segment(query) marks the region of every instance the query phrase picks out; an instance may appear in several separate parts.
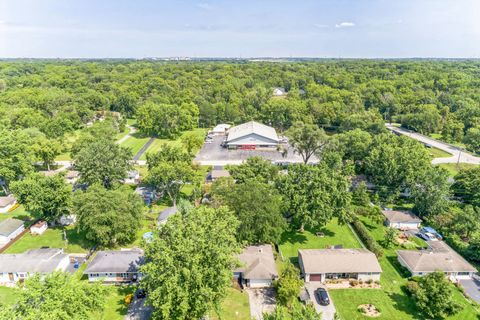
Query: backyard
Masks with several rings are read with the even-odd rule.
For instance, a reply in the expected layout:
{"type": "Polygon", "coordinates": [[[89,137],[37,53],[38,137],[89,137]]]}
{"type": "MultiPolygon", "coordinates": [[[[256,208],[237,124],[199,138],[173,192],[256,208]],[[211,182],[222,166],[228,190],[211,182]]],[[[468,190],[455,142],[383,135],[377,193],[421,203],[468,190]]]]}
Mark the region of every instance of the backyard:
{"type": "Polygon", "coordinates": [[[215,320],[225,319],[238,320],[251,320],[248,296],[246,292],[242,292],[237,289],[233,288],[229,288],[227,295],[221,306],[220,317],[218,317],[213,311],[210,319],[215,320]]]}

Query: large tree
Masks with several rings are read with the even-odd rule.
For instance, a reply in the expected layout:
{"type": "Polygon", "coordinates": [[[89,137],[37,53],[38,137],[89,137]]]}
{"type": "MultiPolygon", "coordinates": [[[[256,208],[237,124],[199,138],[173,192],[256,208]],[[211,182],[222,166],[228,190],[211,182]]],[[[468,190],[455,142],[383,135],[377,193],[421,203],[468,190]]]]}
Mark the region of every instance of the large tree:
{"type": "Polygon", "coordinates": [[[282,199],[278,191],[268,184],[252,180],[248,180],[245,182],[232,185],[223,183],[223,181],[215,182],[215,186],[212,188],[214,198],[220,198],[220,202],[227,205],[236,215],[241,223],[237,231],[237,236],[240,241],[244,241],[250,244],[269,243],[277,243],[286,227],[286,221],[282,214],[282,199]]]}
{"type": "Polygon", "coordinates": [[[51,166],[54,162],[55,157],[56,157],[60,154],[62,150],[62,146],[60,142],[56,140],[52,139],[48,139],[44,137],[39,137],[32,147],[32,149],[37,159],[43,162],[44,167],[46,167],[49,171],[51,166]]]}
{"type": "Polygon", "coordinates": [[[39,319],[78,320],[91,319],[100,314],[104,307],[106,288],[99,283],[95,284],[90,284],[66,273],[55,272],[49,275],[43,276],[39,274],[33,275],[27,279],[24,286],[19,290],[17,302],[10,307],[6,306],[0,307],[0,319],[12,319],[35,320],[39,319]]]}
{"type": "Polygon", "coordinates": [[[480,206],[480,167],[473,168],[462,170],[454,177],[455,182],[452,186],[452,189],[455,195],[462,198],[466,202],[476,206],[480,206]]]}
{"type": "Polygon", "coordinates": [[[77,215],[77,229],[85,233],[85,237],[89,240],[101,246],[106,247],[125,244],[132,242],[135,238],[136,234],[140,227],[140,220],[142,216],[143,204],[139,196],[133,193],[130,188],[124,187],[114,190],[109,190],[100,185],[96,184],[89,187],[85,192],[81,191],[77,191],[74,196],[73,203],[73,213],[77,215]]]}
{"type": "Polygon", "coordinates": [[[299,319],[306,320],[321,320],[322,318],[321,314],[317,313],[313,305],[311,304],[302,305],[299,301],[295,301],[291,307],[287,307],[278,305],[272,313],[264,313],[262,316],[264,320],[295,320],[299,319]]]}
{"type": "Polygon", "coordinates": [[[277,188],[284,197],[286,203],[288,215],[292,218],[292,222],[303,231],[304,227],[313,228],[324,225],[330,221],[333,217],[338,217],[341,223],[349,221],[349,217],[351,197],[349,190],[350,184],[349,180],[342,170],[336,168],[332,168],[323,162],[318,165],[313,166],[304,164],[292,165],[288,167],[288,174],[282,176],[277,183],[277,188]]]}
{"type": "Polygon", "coordinates": [[[281,272],[280,277],[274,284],[277,292],[277,300],[280,305],[287,306],[291,306],[293,302],[297,301],[303,282],[300,277],[299,269],[289,262],[287,262],[284,266],[281,272]]]}
{"type": "Polygon", "coordinates": [[[199,135],[194,132],[188,132],[181,136],[181,142],[184,148],[187,150],[188,154],[192,155],[194,154],[193,152],[199,149],[203,144],[203,137],[199,135]]]}
{"type": "Polygon", "coordinates": [[[409,282],[407,287],[414,299],[419,310],[431,319],[444,319],[455,314],[460,310],[460,306],[458,304],[453,298],[453,292],[454,288],[452,284],[448,281],[443,272],[435,272],[409,282]]]}
{"type": "Polygon", "coordinates": [[[168,163],[181,162],[190,163],[193,159],[191,154],[190,154],[183,148],[179,146],[167,144],[162,144],[157,152],[153,153],[147,153],[146,155],[147,161],[147,165],[149,170],[161,163],[168,162],[168,163]]]}
{"type": "Polygon", "coordinates": [[[289,141],[293,148],[301,155],[304,162],[306,164],[314,154],[318,154],[326,144],[328,140],[328,136],[325,134],[324,130],[313,124],[301,122],[296,122],[286,133],[290,140],[289,141]]]}
{"type": "Polygon", "coordinates": [[[44,219],[50,222],[54,221],[62,215],[69,212],[71,204],[71,186],[66,183],[62,173],[51,176],[45,176],[37,173],[33,173],[22,180],[13,182],[11,188],[19,203],[23,204],[27,210],[31,212],[35,217],[44,219]]]}
{"type": "Polygon", "coordinates": [[[145,246],[145,264],[140,268],[144,276],[140,285],[148,291],[147,303],[154,307],[153,315],[154,319],[200,319],[212,310],[219,310],[221,302],[226,295],[228,287],[231,285],[232,271],[238,262],[234,256],[240,251],[234,234],[239,223],[232,213],[224,208],[219,209],[200,207],[171,217],[156,233],[151,242],[145,246]]]}
{"type": "Polygon", "coordinates": [[[271,163],[271,161],[266,160],[258,156],[248,158],[245,162],[240,165],[232,166],[227,167],[231,175],[238,183],[242,183],[246,181],[251,179],[257,181],[267,183],[275,181],[279,171],[278,166],[271,163]]]}

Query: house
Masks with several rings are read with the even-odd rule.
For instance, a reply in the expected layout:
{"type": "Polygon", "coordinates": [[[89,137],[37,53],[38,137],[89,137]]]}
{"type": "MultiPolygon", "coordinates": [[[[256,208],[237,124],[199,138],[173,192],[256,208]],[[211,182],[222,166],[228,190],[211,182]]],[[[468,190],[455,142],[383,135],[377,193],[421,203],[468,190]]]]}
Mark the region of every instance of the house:
{"type": "Polygon", "coordinates": [[[76,220],[77,218],[75,214],[65,214],[61,216],[60,217],[58,220],[59,224],[63,225],[61,226],[66,226],[71,225],[76,223],[76,220]]]}
{"type": "Polygon", "coordinates": [[[177,208],[175,207],[169,207],[160,212],[160,213],[157,219],[157,223],[158,225],[165,224],[167,221],[169,217],[177,212],[177,208]]]}
{"type": "Polygon", "coordinates": [[[140,181],[140,176],[139,171],[135,170],[130,170],[132,171],[128,171],[126,180],[125,178],[124,181],[124,183],[129,184],[138,184],[140,181]]]}
{"type": "Polygon", "coordinates": [[[246,247],[238,257],[242,265],[242,266],[234,270],[234,277],[240,281],[244,285],[248,287],[267,287],[271,285],[273,280],[279,278],[271,245],[259,245],[257,246],[252,246],[246,247]]]}
{"type": "Polygon", "coordinates": [[[30,227],[30,231],[32,235],[40,235],[44,233],[48,228],[48,225],[46,221],[39,221],[30,227]]]}
{"type": "Polygon", "coordinates": [[[429,241],[428,244],[431,248],[424,250],[398,250],[397,253],[399,263],[410,271],[413,276],[421,276],[432,272],[439,271],[444,272],[446,276],[453,280],[464,279],[470,279],[478,270],[469,263],[443,241],[429,241]]]}
{"type": "Polygon", "coordinates": [[[209,135],[224,135],[226,134],[228,130],[231,126],[230,124],[219,124],[213,128],[209,133],[209,135]]]}
{"type": "Polygon", "coordinates": [[[135,282],[141,278],[141,274],[139,272],[139,267],[143,261],[143,251],[139,249],[128,249],[130,250],[104,251],[99,251],[95,256],[84,272],[87,275],[90,282],[101,281],[112,283],[135,282]]]}
{"type": "Polygon", "coordinates": [[[230,175],[229,171],[224,169],[221,167],[214,167],[209,173],[207,177],[207,181],[211,181],[212,182],[220,178],[225,177],[230,177],[230,175]]]}
{"type": "Polygon", "coordinates": [[[324,283],[329,279],[355,279],[365,281],[371,280],[374,281],[379,281],[382,270],[375,255],[366,249],[301,249],[299,252],[299,263],[305,282],[320,282],[324,283]]]}
{"type": "Polygon", "coordinates": [[[279,97],[284,96],[288,95],[287,94],[287,93],[285,89],[286,88],[280,87],[275,87],[273,90],[273,96],[279,97]]]}
{"type": "Polygon", "coordinates": [[[8,218],[0,222],[0,247],[2,247],[8,243],[19,235],[25,230],[24,223],[22,220],[20,220],[12,218],[8,218]]]}
{"type": "Polygon", "coordinates": [[[72,185],[75,184],[79,177],[79,172],[74,170],[68,170],[65,177],[67,183],[72,184],[72,185]]]}
{"type": "Polygon", "coordinates": [[[30,276],[37,273],[42,274],[48,274],[57,271],[66,271],[70,263],[69,255],[63,253],[63,249],[47,248],[49,249],[39,249],[29,250],[23,253],[17,254],[0,254],[0,285],[9,286],[14,284],[19,281],[23,281],[30,276]]]}
{"type": "Polygon", "coordinates": [[[6,213],[15,206],[16,202],[16,199],[12,196],[4,196],[0,197],[0,213],[6,213]]]}
{"type": "Polygon", "coordinates": [[[233,127],[229,129],[225,143],[229,149],[236,149],[253,150],[257,148],[276,148],[279,143],[279,138],[274,128],[254,121],[252,121],[233,127]]]}
{"type": "Polygon", "coordinates": [[[383,210],[382,212],[385,217],[385,225],[389,227],[404,230],[419,229],[422,220],[415,215],[407,211],[387,210],[383,210]]]}

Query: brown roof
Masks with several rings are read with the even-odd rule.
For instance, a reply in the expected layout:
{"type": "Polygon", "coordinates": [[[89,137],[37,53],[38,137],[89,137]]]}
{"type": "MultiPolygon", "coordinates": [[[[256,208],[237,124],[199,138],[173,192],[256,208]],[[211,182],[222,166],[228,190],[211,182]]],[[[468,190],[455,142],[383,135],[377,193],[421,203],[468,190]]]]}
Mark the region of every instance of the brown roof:
{"type": "Polygon", "coordinates": [[[299,256],[302,260],[304,273],[357,273],[374,272],[376,273],[383,272],[374,254],[366,249],[301,249],[299,252],[299,256]]]}
{"type": "Polygon", "coordinates": [[[244,249],[244,250],[238,257],[243,266],[235,270],[235,272],[242,272],[245,279],[272,279],[278,277],[278,275],[271,245],[261,245],[257,246],[250,246],[244,249]]]}
{"type": "Polygon", "coordinates": [[[15,203],[16,199],[14,197],[10,196],[4,196],[0,197],[0,207],[7,207],[7,206],[12,204],[15,203]]]}
{"type": "Polygon", "coordinates": [[[415,215],[407,211],[383,210],[385,211],[382,211],[383,214],[390,222],[395,223],[409,223],[407,222],[414,223],[420,223],[423,221],[415,215]]]}
{"type": "Polygon", "coordinates": [[[445,243],[442,241],[435,241],[435,244],[431,246],[431,248],[427,250],[397,250],[398,257],[408,266],[408,269],[412,272],[431,272],[435,271],[450,272],[477,272],[477,269],[470,264],[462,257],[445,243]]]}

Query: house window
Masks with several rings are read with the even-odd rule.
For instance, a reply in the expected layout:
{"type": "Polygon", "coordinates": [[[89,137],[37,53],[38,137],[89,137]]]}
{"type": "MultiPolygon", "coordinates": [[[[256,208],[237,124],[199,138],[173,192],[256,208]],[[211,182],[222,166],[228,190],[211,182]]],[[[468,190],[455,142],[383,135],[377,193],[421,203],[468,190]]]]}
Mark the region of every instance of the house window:
{"type": "Polygon", "coordinates": [[[462,276],[469,275],[469,272],[458,272],[457,274],[458,276],[462,276]]]}

